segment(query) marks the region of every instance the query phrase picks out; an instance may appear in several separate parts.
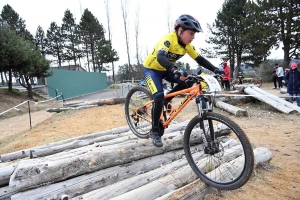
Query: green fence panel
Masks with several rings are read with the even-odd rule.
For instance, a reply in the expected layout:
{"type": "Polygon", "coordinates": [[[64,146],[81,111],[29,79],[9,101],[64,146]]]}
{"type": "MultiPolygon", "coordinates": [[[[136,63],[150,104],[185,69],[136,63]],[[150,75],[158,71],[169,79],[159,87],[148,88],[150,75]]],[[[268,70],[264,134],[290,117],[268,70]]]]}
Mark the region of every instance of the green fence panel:
{"type": "Polygon", "coordinates": [[[49,96],[54,97],[57,95],[54,89],[57,89],[59,94],[62,93],[65,99],[73,98],[79,96],[87,94],[101,91],[105,89],[109,86],[107,79],[106,73],[85,72],[81,71],[62,70],[58,70],[54,69],[53,72],[53,76],[47,77],[47,85],[49,86],[48,90],[49,92],[49,96]]]}

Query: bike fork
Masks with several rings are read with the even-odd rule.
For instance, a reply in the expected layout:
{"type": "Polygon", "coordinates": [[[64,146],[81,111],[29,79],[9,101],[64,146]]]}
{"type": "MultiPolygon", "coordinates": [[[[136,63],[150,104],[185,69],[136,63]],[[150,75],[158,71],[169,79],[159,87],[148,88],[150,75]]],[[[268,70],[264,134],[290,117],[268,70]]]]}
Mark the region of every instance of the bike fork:
{"type": "Polygon", "coordinates": [[[205,135],[207,135],[205,131],[205,129],[203,117],[205,110],[203,109],[203,105],[204,101],[203,100],[203,96],[197,96],[196,98],[196,102],[198,113],[198,118],[200,126],[200,128],[203,132],[203,142],[206,148],[207,146],[208,148],[207,136],[205,135]]]}

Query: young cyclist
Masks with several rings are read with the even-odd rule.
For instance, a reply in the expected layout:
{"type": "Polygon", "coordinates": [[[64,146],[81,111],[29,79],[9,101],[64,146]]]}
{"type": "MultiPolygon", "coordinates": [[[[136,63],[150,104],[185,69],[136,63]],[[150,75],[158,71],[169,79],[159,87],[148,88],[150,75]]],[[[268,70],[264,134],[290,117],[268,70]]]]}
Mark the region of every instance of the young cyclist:
{"type": "Polygon", "coordinates": [[[186,54],[186,53],[200,65],[218,74],[224,74],[224,71],[221,71],[204,58],[196,51],[194,46],[191,43],[195,36],[195,32],[203,32],[200,24],[196,19],[189,15],[181,15],[176,21],[174,27],[175,31],[163,36],[156,45],[152,53],[147,56],[144,62],[144,76],[149,89],[153,95],[154,101],[152,109],[152,129],[149,135],[154,145],[161,148],[163,145],[159,131],[159,122],[161,113],[164,105],[168,105],[171,99],[167,99],[164,103],[164,95],[162,81],[164,77],[168,82],[178,83],[169,93],[175,92],[193,86],[190,84],[184,82],[188,77],[187,73],[177,69],[175,62],[186,54]]]}

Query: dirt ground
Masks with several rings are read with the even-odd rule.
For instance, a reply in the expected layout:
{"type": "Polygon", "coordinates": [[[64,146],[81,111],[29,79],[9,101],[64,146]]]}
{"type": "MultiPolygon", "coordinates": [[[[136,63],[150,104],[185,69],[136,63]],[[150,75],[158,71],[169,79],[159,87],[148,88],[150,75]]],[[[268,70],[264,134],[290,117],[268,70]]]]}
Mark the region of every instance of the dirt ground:
{"type": "MultiPolygon", "coordinates": [[[[236,117],[216,108],[215,111],[228,116],[236,122],[243,128],[253,144],[257,147],[266,147],[272,151],[273,157],[270,163],[265,164],[256,169],[248,183],[241,188],[233,191],[219,191],[214,194],[205,196],[205,199],[231,199],[235,200],[246,199],[270,199],[274,200],[293,199],[300,199],[299,191],[300,191],[300,114],[283,114],[277,111],[265,104],[259,102],[237,105],[248,110],[249,117],[236,117]]],[[[23,115],[7,119],[0,119],[0,154],[6,153],[54,142],[65,139],[117,127],[126,125],[124,113],[124,105],[113,105],[56,113],[48,113],[38,107],[32,115],[32,122],[35,126],[29,130],[29,120],[28,113],[23,115]]],[[[192,103],[180,113],[176,120],[179,121],[189,119],[196,114],[196,109],[193,103],[192,103]]],[[[0,112],[1,112],[13,106],[1,103],[5,101],[12,101],[13,97],[0,96],[0,112]]],[[[274,94],[279,94],[279,90],[272,90],[272,84],[264,84],[261,88],[274,94]]],[[[52,107],[58,106],[52,103],[46,105],[52,107]]],[[[58,104],[62,107],[62,102],[58,104]]],[[[24,107],[24,113],[27,107],[24,107]]]]}

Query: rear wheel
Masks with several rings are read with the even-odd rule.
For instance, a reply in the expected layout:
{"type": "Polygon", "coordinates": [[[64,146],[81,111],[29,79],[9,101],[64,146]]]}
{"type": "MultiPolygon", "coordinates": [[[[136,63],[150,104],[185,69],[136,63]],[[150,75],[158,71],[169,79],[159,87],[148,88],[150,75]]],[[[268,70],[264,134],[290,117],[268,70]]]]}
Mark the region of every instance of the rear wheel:
{"type": "Polygon", "coordinates": [[[129,126],[132,131],[137,137],[144,138],[149,138],[149,133],[151,129],[152,118],[151,117],[152,103],[150,103],[153,99],[153,97],[149,90],[144,87],[138,86],[133,88],[132,88],[127,95],[125,102],[125,113],[127,122],[129,126]]]}
{"type": "Polygon", "coordinates": [[[226,117],[216,113],[208,113],[210,112],[204,114],[203,119],[203,123],[199,120],[198,116],[194,117],[188,124],[184,134],[184,149],[187,160],[193,170],[202,181],[216,188],[220,189],[229,190],[238,188],[245,184],[249,179],[252,173],[254,165],[254,157],[252,147],[249,140],[243,130],[233,121],[226,117]],[[207,140],[207,147],[202,141],[207,140]],[[205,131],[207,137],[203,136],[205,131]]]}

